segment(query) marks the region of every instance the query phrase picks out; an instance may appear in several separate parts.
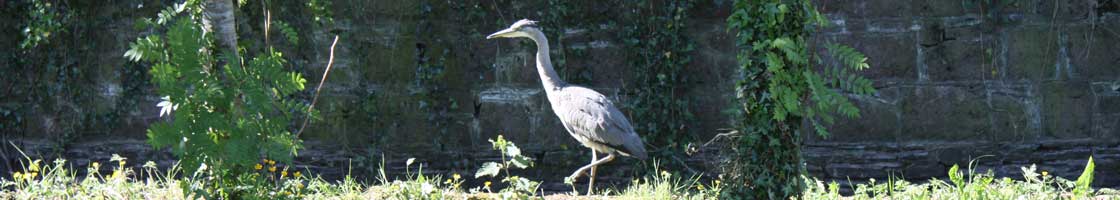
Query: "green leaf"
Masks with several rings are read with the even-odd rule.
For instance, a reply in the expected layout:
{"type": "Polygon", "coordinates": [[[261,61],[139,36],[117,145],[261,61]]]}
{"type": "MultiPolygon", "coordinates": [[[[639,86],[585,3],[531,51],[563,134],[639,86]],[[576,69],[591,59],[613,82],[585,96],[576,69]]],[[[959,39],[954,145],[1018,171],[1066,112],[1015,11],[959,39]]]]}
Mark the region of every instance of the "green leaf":
{"type": "Polygon", "coordinates": [[[225,143],[224,147],[225,151],[224,153],[225,157],[229,158],[228,162],[231,162],[243,166],[250,166],[256,162],[260,151],[256,148],[257,144],[253,141],[246,138],[234,138],[225,143]]]}
{"type": "Polygon", "coordinates": [[[523,169],[525,169],[529,167],[533,164],[532,159],[528,157],[519,155],[519,156],[512,157],[512,158],[509,163],[510,163],[514,166],[523,169]]]}
{"type": "Polygon", "coordinates": [[[1074,192],[1075,196],[1079,196],[1084,197],[1089,196],[1092,191],[1091,184],[1093,180],[1093,177],[1095,166],[1094,162],[1092,157],[1090,156],[1087,162],[1086,166],[1081,174],[1076,181],[1076,185],[1073,192],[1074,192]]]}
{"type": "Polygon", "coordinates": [[[953,165],[949,170],[949,177],[952,183],[957,186],[958,190],[959,189],[964,187],[964,180],[963,176],[964,175],[959,172],[959,166],[957,165],[953,165]]]}
{"type": "Polygon", "coordinates": [[[169,124],[165,122],[161,122],[159,123],[153,123],[147,131],[148,142],[156,149],[163,148],[178,143],[179,138],[174,136],[177,134],[173,133],[174,129],[170,128],[169,124]]]}
{"type": "Polygon", "coordinates": [[[517,146],[513,144],[509,144],[506,148],[504,154],[505,152],[506,156],[512,157],[516,157],[521,155],[521,151],[517,146]]]}
{"type": "Polygon", "coordinates": [[[493,177],[497,175],[500,171],[501,167],[501,164],[494,162],[486,162],[488,163],[484,163],[482,167],[476,172],[475,177],[475,178],[479,178],[483,176],[489,176],[493,177]]]}

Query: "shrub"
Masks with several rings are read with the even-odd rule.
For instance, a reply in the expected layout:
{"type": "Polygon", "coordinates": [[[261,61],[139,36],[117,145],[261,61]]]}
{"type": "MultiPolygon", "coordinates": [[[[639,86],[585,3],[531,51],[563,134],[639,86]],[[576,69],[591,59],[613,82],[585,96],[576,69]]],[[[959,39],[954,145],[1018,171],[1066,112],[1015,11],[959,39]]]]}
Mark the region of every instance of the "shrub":
{"type": "Polygon", "coordinates": [[[304,89],[305,80],[300,73],[285,71],[287,63],[282,54],[270,48],[243,64],[242,59],[231,55],[250,55],[226,53],[224,57],[217,56],[215,45],[211,44],[211,34],[203,34],[199,2],[189,1],[166,9],[154,20],[145,20],[152,30],[149,35],[138,38],[124,56],[134,61],[152,64],[150,75],[164,101],[160,103],[161,115],[170,117],[152,125],[147,130],[148,141],[156,148],[169,147],[180,160],[186,174],[196,174],[205,169],[210,170],[202,173],[218,177],[220,181],[196,191],[218,196],[226,196],[238,192],[246,192],[242,184],[256,183],[247,177],[262,156],[289,164],[302,142],[288,129],[296,114],[308,114],[308,106],[290,97],[295,93],[304,89]]]}

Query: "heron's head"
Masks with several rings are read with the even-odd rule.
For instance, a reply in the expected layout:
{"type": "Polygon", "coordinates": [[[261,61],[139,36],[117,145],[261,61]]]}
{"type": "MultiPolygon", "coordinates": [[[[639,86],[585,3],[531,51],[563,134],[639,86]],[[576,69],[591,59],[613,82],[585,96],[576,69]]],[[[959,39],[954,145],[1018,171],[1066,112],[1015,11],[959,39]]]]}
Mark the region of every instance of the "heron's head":
{"type": "Polygon", "coordinates": [[[530,31],[539,31],[539,27],[537,27],[536,22],[531,20],[523,19],[518,21],[513,24],[508,28],[494,33],[488,36],[487,35],[487,39],[498,38],[507,38],[526,37],[530,37],[530,31]]]}

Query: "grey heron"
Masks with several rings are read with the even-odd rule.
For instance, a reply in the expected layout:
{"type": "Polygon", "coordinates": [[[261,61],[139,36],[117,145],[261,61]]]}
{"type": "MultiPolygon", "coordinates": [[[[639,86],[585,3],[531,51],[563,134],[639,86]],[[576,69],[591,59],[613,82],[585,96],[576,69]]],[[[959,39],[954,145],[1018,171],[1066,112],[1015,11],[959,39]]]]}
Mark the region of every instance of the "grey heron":
{"type": "Polygon", "coordinates": [[[564,180],[573,181],[590,169],[587,194],[592,194],[597,166],[613,160],[619,154],[645,160],[647,154],[642,142],[625,116],[612,102],[609,98],[589,88],[568,84],[559,78],[550,61],[548,40],[536,23],[526,18],[513,23],[509,28],[490,34],[486,39],[499,38],[528,38],[534,41],[537,47],[536,60],[537,71],[552,109],[558,117],[570,135],[583,145],[591,149],[591,163],[580,168],[564,180]],[[608,155],[598,160],[596,152],[602,152],[608,155]]]}

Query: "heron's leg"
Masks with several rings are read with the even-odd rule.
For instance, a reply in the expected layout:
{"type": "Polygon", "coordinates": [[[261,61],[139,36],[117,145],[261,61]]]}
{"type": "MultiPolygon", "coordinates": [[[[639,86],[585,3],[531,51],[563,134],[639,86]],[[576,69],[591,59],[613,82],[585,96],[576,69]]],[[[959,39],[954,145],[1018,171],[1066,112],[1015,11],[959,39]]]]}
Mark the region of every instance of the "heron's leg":
{"type": "MultiPolygon", "coordinates": [[[[593,187],[594,185],[597,168],[597,166],[592,166],[590,170],[588,186],[587,194],[592,196],[593,192],[593,187]]],[[[593,149],[591,150],[592,158],[591,163],[593,163],[598,160],[596,151],[593,149]]]]}
{"type": "Polygon", "coordinates": [[[610,153],[604,158],[594,162],[586,166],[582,167],[576,171],[570,176],[569,175],[568,179],[574,180],[584,173],[585,172],[589,170],[593,167],[610,161],[614,159],[615,158],[615,154],[614,153],[610,153]]]}

